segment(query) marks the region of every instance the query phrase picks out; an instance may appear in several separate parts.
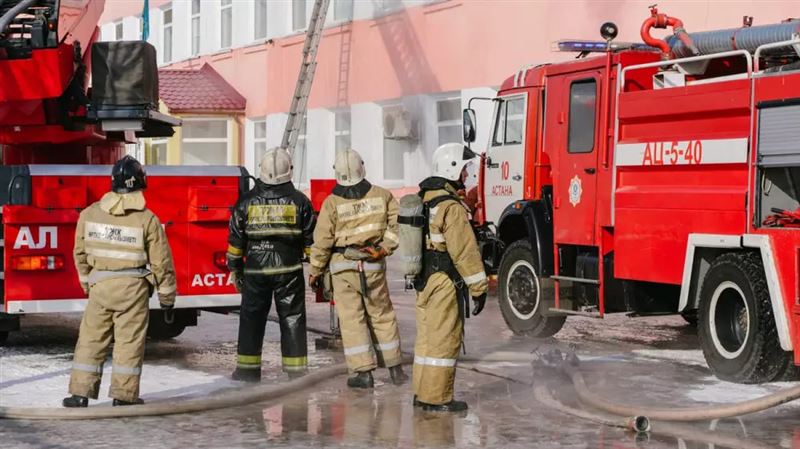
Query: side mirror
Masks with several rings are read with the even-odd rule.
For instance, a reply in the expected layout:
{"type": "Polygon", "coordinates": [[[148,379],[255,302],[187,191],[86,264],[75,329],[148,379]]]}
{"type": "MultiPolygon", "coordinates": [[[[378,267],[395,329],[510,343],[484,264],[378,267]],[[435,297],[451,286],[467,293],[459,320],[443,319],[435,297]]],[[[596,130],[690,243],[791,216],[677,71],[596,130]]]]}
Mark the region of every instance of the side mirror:
{"type": "Polygon", "coordinates": [[[463,139],[465,143],[473,143],[476,138],[476,127],[475,129],[476,115],[474,109],[463,109],[463,139]]]}

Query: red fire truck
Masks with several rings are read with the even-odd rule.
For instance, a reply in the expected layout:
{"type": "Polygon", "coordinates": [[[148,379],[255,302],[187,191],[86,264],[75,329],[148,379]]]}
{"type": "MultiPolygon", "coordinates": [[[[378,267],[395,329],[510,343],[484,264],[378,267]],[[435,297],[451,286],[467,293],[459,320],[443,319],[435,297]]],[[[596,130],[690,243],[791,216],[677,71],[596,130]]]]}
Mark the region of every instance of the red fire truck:
{"type": "MultiPolygon", "coordinates": [[[[800,66],[800,21],[789,20],[783,23],[686,34],[681,21],[653,10],[641,29],[646,45],[615,43],[616,26],[604,24],[601,42],[560,41],[559,48],[585,55],[601,51],[599,57],[582,57],[570,62],[524,68],[504,81],[495,101],[493,126],[479,175],[480,206],[476,217],[483,226],[485,263],[498,275],[501,310],[508,325],[515,333],[546,337],[557,333],[568,315],[603,317],[606,313],[631,311],[637,315],[680,313],[689,321],[697,321],[700,344],[711,370],[722,379],[740,382],[762,382],[795,377],[800,359],[800,228],[800,66]],[[652,37],[650,29],[671,27],[675,33],[663,41],[652,37]]],[[[464,114],[464,138],[474,142],[474,112],[468,108],[464,114]]]]}
{"type": "MultiPolygon", "coordinates": [[[[142,137],[171,136],[178,120],[157,112],[158,92],[155,50],[144,42],[99,43],[97,25],[103,10],[104,0],[7,0],[0,3],[0,123],[2,162],[0,169],[0,205],[2,209],[2,295],[0,306],[0,343],[19,326],[19,316],[27,314],[83,311],[86,302],[71,258],[78,213],[110,189],[110,165],[124,154],[124,145],[142,137]],[[93,88],[88,88],[91,73],[93,88]]],[[[157,214],[165,228],[175,260],[179,292],[174,313],[160,313],[156,297],[151,299],[150,335],[155,338],[171,338],[181,333],[185,326],[196,324],[199,309],[224,310],[240,304],[224,264],[229,208],[249,183],[247,172],[240,167],[147,167],[149,186],[145,194],[150,208],[157,214]]]]}

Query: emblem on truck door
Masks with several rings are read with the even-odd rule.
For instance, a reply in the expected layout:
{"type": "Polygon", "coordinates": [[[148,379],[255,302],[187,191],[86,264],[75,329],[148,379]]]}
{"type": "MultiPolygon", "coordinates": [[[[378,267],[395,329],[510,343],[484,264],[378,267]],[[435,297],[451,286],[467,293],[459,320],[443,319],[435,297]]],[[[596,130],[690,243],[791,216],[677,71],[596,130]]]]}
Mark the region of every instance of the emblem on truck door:
{"type": "Polygon", "coordinates": [[[581,179],[576,175],[570,180],[569,191],[569,201],[573,206],[573,207],[577,206],[580,202],[582,194],[582,186],[581,179]]]}

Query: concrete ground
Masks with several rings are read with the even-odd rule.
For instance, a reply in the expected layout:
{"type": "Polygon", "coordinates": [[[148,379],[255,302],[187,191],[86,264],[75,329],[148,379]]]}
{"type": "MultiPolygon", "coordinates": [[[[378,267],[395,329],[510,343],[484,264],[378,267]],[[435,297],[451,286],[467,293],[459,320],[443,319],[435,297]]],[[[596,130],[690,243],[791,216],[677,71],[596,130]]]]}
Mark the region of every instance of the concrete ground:
{"type": "MultiPolygon", "coordinates": [[[[529,364],[485,363],[459,369],[456,385],[457,397],[470,403],[469,413],[460,416],[427,414],[412,407],[410,387],[391,386],[386,370],[377,371],[375,391],[350,391],[344,386],[345,377],[333,378],[312,389],[269,402],[200,414],[78,422],[0,421],[0,447],[27,448],[109,447],[170,448],[346,447],[351,448],[404,447],[601,448],[800,448],[799,410],[797,404],[787,404],[767,412],[734,419],[695,424],[679,436],[637,435],[564,414],[539,404],[533,396],[531,384],[545,382],[564,403],[577,406],[572,391],[559,375],[533,370],[529,364]],[[715,438],[731,442],[727,446],[713,445],[715,438]]],[[[491,300],[483,314],[467,322],[466,347],[469,355],[477,356],[497,350],[541,353],[553,348],[576,351],[584,360],[587,383],[597,392],[620,401],[665,407],[720,403],[751,398],[786,387],[779,384],[748,386],[721,382],[711,375],[696,344],[695,330],[679,317],[629,318],[620,314],[600,320],[572,316],[557,337],[543,340],[515,337],[504,324],[496,301],[491,300]]],[[[234,367],[238,316],[203,313],[198,324],[173,341],[148,343],[142,386],[145,401],[176,397],[200,397],[238,384],[227,377],[234,367]]],[[[76,315],[25,316],[22,331],[11,336],[6,346],[0,349],[0,406],[57,406],[66,393],[70,363],[80,317],[76,315]]],[[[402,282],[392,281],[393,300],[399,317],[404,350],[413,351],[414,329],[413,295],[402,290],[402,282]]],[[[269,323],[265,343],[264,382],[285,382],[279,367],[279,335],[276,323],[269,323]]],[[[328,329],[328,305],[315,303],[308,296],[309,327],[328,329]]],[[[309,333],[311,369],[343,360],[340,353],[313,349],[314,334],[309,333]]],[[[92,406],[108,406],[106,378],[101,396],[92,406]]]]}

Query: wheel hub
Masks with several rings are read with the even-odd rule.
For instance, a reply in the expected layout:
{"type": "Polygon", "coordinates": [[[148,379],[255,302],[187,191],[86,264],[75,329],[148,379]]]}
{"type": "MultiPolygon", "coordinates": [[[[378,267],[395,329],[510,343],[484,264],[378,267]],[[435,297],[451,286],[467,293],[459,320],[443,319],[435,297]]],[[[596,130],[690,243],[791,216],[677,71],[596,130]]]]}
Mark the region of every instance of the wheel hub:
{"type": "Polygon", "coordinates": [[[727,281],[720,284],[714,292],[709,312],[710,316],[710,332],[715,348],[720,355],[728,359],[733,359],[739,356],[744,350],[750,331],[749,307],[739,286],[732,282],[727,281]]]}
{"type": "Polygon", "coordinates": [[[518,261],[510,268],[507,280],[506,295],[512,310],[517,317],[521,319],[529,319],[535,314],[539,304],[540,290],[539,281],[531,264],[526,261],[518,261]]]}

